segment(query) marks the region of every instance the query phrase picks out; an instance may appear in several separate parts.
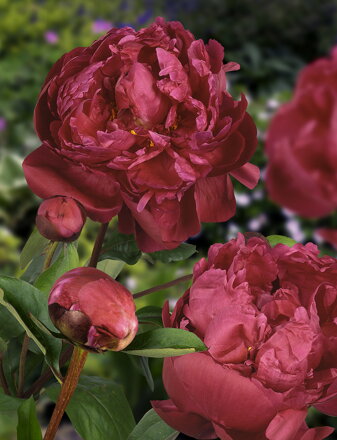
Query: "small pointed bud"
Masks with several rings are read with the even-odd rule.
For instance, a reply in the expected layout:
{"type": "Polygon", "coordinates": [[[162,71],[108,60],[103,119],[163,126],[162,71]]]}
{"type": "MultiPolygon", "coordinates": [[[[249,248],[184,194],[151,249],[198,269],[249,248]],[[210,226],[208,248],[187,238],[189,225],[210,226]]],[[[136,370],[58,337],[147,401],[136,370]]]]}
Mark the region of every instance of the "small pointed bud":
{"type": "Polygon", "coordinates": [[[56,196],[47,199],[42,202],[38,210],[36,218],[36,225],[41,235],[52,241],[69,242],[76,240],[79,236],[86,220],[86,214],[82,205],[73,198],[64,196],[56,196]]]}
{"type": "Polygon", "coordinates": [[[50,317],[55,326],[70,340],[75,344],[79,345],[86,349],[100,352],[105,350],[120,351],[130,344],[138,331],[138,323],[135,313],[135,306],[132,295],[125,287],[103,272],[97,269],[89,267],[80,267],[66,273],[56,281],[51,291],[48,304],[50,317]]]}

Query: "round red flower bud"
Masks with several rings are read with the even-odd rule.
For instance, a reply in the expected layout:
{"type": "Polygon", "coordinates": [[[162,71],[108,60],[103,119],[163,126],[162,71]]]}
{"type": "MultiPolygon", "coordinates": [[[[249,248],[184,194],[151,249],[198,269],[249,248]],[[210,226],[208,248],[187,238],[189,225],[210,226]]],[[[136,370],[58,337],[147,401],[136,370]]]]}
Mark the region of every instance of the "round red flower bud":
{"type": "Polygon", "coordinates": [[[134,338],[138,329],[138,323],[135,313],[135,306],[132,295],[125,287],[103,272],[95,268],[85,267],[80,267],[66,273],[56,281],[51,291],[48,303],[51,320],[64,336],[75,344],[89,350],[99,352],[107,350],[119,351],[125,348],[134,338]]]}
{"type": "Polygon", "coordinates": [[[241,234],[226,244],[215,244],[209,248],[208,260],[203,258],[195,265],[192,285],[178,301],[171,315],[166,304],[163,311],[163,322],[166,327],[180,328],[197,334],[209,349],[205,352],[164,359],[163,381],[170,400],[152,402],[158,414],[173,428],[197,439],[302,440],[326,438],[334,429],[327,427],[308,429],[305,422],[308,407],[313,406],[330,415],[337,416],[337,260],[328,256],[321,257],[315,244],[295,244],[292,248],[279,243],[273,249],[264,237],[257,236],[245,237],[241,234]]]}
{"type": "Polygon", "coordinates": [[[94,221],[107,222],[115,215],[119,216],[119,226],[122,233],[135,234],[140,249],[146,252],[175,248],[183,241],[200,231],[200,222],[223,222],[233,216],[236,208],[232,182],[233,177],[251,189],[256,185],[259,175],[259,168],[249,163],[257,144],[255,124],[247,112],[247,100],[243,95],[240,101],[234,100],[227,90],[227,73],[238,69],[239,65],[232,62],[223,65],[224,49],[215,39],[206,43],[197,39],[179,22],[168,22],[159,17],[152,25],[138,31],[128,27],[111,29],[107,34],[87,47],[77,48],[66,54],[56,63],[46,78],[35,109],[35,129],[43,144],[25,159],[23,166],[28,185],[42,199],[58,194],[70,195],[82,203],[89,217],[94,221]]]}
{"type": "Polygon", "coordinates": [[[36,225],[41,235],[52,241],[69,242],[76,240],[79,236],[86,220],[86,214],[82,205],[74,199],[70,197],[60,196],[57,196],[44,200],[41,204],[38,210],[36,218],[36,225]]]}

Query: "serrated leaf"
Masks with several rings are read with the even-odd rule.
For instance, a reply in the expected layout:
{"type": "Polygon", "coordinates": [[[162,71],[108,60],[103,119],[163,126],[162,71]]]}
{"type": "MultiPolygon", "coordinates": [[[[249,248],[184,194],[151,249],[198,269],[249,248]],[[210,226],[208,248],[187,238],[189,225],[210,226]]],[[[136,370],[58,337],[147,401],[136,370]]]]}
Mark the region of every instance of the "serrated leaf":
{"type": "Polygon", "coordinates": [[[140,323],[146,323],[154,325],[160,327],[162,327],[162,310],[160,307],[154,306],[146,306],[136,311],[137,318],[140,323]]]}
{"type": "MultiPolygon", "coordinates": [[[[132,412],[121,387],[110,380],[93,377],[86,377],[82,377],[70,402],[67,407],[66,411],[73,425],[76,430],[84,440],[102,440],[104,439],[123,440],[127,439],[135,424],[132,412]]],[[[59,385],[53,385],[46,390],[47,396],[56,401],[60,389],[59,385]]]]}
{"type": "Polygon", "coordinates": [[[55,281],[65,273],[79,266],[79,259],[76,247],[73,243],[69,243],[64,247],[56,261],[46,270],[38,277],[34,284],[36,288],[42,291],[42,292],[49,293],[55,281]]]}
{"type": "Polygon", "coordinates": [[[34,341],[46,357],[46,360],[56,375],[60,375],[58,361],[62,345],[61,341],[43,331],[34,321],[31,317],[31,314],[40,321],[49,329],[56,330],[50,320],[48,313],[47,297],[41,292],[34,287],[24,281],[18,279],[7,277],[0,277],[0,302],[12,316],[11,325],[15,328],[12,322],[16,320],[24,329],[27,333],[34,341]]]}
{"type": "Polygon", "coordinates": [[[104,272],[110,276],[115,279],[119,274],[125,265],[125,261],[116,260],[106,259],[98,262],[97,266],[97,270],[98,269],[104,272]]]}
{"type": "Polygon", "coordinates": [[[152,259],[162,261],[160,262],[167,263],[185,260],[191,256],[196,252],[196,246],[191,244],[183,243],[181,245],[174,249],[169,250],[165,250],[149,253],[152,259]]]}
{"type": "Polygon", "coordinates": [[[36,228],[35,228],[30,236],[27,241],[21,253],[20,258],[20,268],[23,269],[31,262],[33,258],[41,254],[50,241],[42,236],[36,228]]]}
{"type": "Polygon", "coordinates": [[[35,401],[32,397],[22,403],[18,410],[17,440],[42,440],[41,429],[37,417],[36,412],[35,401]]]}
{"type": "Polygon", "coordinates": [[[292,238],[280,235],[271,235],[267,237],[266,238],[272,248],[278,244],[282,244],[286,245],[290,247],[294,246],[297,242],[293,239],[292,238]]]}
{"type": "Polygon", "coordinates": [[[175,430],[165,423],[153,409],[152,409],[147,412],[139,422],[127,439],[128,440],[174,440],[179,436],[179,432],[175,430]]]}
{"type": "Polygon", "coordinates": [[[107,239],[103,247],[102,253],[99,258],[100,261],[107,259],[116,260],[120,260],[125,262],[131,265],[135,264],[141,256],[141,251],[139,250],[133,235],[128,235],[119,233],[118,231],[114,231],[107,239]]]}
{"type": "Polygon", "coordinates": [[[137,335],[130,345],[124,351],[129,354],[141,356],[160,358],[167,357],[184,355],[185,354],[198,352],[207,350],[207,348],[199,338],[195,334],[182,329],[168,328],[161,328],[142,333],[137,335]]]}

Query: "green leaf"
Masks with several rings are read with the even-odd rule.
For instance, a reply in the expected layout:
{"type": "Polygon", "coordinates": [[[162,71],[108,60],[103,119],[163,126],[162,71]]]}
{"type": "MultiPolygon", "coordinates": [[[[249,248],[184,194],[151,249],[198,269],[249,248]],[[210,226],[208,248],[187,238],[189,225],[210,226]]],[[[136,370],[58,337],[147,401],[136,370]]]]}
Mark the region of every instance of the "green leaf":
{"type": "Polygon", "coordinates": [[[35,402],[32,396],[30,398],[22,403],[18,410],[17,440],[42,440],[41,429],[37,418],[36,411],[35,402]]]}
{"type": "Polygon", "coordinates": [[[112,260],[121,260],[131,265],[137,263],[137,262],[141,256],[141,252],[138,248],[135,239],[133,235],[128,235],[122,234],[115,230],[108,238],[104,244],[103,250],[100,256],[99,260],[111,259],[112,260]]]}
{"type": "Polygon", "coordinates": [[[162,327],[162,310],[160,307],[154,306],[146,306],[136,311],[137,318],[140,324],[141,323],[145,323],[154,325],[160,327],[162,327]]]}
{"type": "MultiPolygon", "coordinates": [[[[67,407],[66,411],[74,427],[84,440],[102,440],[104,439],[123,440],[127,439],[135,424],[132,412],[121,386],[114,383],[113,381],[94,377],[86,377],[82,377],[70,402],[67,407]]],[[[46,390],[46,394],[54,401],[56,401],[60,389],[59,385],[53,385],[46,390]]]]}
{"type": "Polygon", "coordinates": [[[141,367],[142,372],[148,384],[151,391],[154,391],[154,383],[151,371],[149,365],[149,360],[147,357],[141,356],[140,355],[139,359],[141,367]]]}
{"type": "Polygon", "coordinates": [[[58,361],[62,345],[61,341],[42,330],[40,326],[36,324],[35,318],[42,322],[48,329],[56,330],[50,320],[48,313],[47,297],[34,287],[24,281],[8,277],[0,277],[0,302],[12,316],[11,319],[5,322],[10,322],[10,326],[17,331],[17,327],[12,322],[16,320],[25,330],[30,338],[31,337],[46,357],[46,360],[56,375],[59,375],[59,368],[58,361]]]}
{"type": "Polygon", "coordinates": [[[24,400],[15,397],[9,396],[4,393],[2,388],[0,386],[0,413],[7,412],[11,412],[15,411],[16,412],[18,408],[19,408],[23,401],[24,400]]]}
{"type": "Polygon", "coordinates": [[[168,328],[161,328],[142,333],[137,335],[131,344],[124,351],[129,354],[141,356],[160,358],[175,356],[207,350],[207,348],[199,338],[195,334],[182,329],[168,328]]]}
{"type": "Polygon", "coordinates": [[[106,260],[99,261],[96,268],[104,272],[110,276],[115,279],[119,274],[125,265],[124,261],[117,260],[105,259],[106,260]]]}
{"type": "Polygon", "coordinates": [[[37,229],[34,229],[23,249],[20,256],[20,268],[23,269],[30,263],[33,258],[41,254],[49,242],[49,240],[42,236],[37,229]]]}
{"type": "Polygon", "coordinates": [[[152,409],[147,412],[139,422],[127,439],[128,440],[174,440],[179,436],[179,432],[175,430],[166,424],[153,409],[152,409]]]}
{"type": "Polygon", "coordinates": [[[185,260],[196,252],[196,246],[191,244],[183,243],[181,245],[174,249],[169,250],[165,250],[149,253],[152,259],[156,260],[160,260],[162,262],[166,263],[185,260]]]}
{"type": "Polygon", "coordinates": [[[42,291],[42,292],[49,293],[55,281],[65,273],[79,266],[79,259],[76,247],[73,243],[69,243],[64,247],[56,261],[46,270],[39,276],[35,282],[35,287],[42,291]]]}
{"type": "Polygon", "coordinates": [[[8,342],[4,340],[4,339],[0,337],[0,353],[3,353],[7,351],[7,346],[8,342]]]}
{"type": "Polygon", "coordinates": [[[278,244],[282,244],[286,245],[290,247],[294,246],[297,242],[293,239],[292,238],[280,235],[271,235],[267,237],[266,238],[272,248],[278,244]]]}

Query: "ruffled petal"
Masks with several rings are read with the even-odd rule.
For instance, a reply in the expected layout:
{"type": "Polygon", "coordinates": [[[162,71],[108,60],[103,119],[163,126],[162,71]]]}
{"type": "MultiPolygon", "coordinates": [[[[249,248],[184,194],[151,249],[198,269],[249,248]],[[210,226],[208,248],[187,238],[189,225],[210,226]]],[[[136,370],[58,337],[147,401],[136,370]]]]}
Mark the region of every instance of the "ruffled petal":
{"type": "Polygon", "coordinates": [[[121,200],[119,192],[119,185],[111,176],[101,172],[84,169],[76,164],[61,157],[52,151],[49,147],[43,145],[28,155],[23,164],[23,168],[27,182],[33,192],[40,197],[44,199],[56,195],[70,196],[79,201],[84,207],[89,217],[93,220],[101,222],[107,222],[120,211],[121,205],[121,200]]]}

